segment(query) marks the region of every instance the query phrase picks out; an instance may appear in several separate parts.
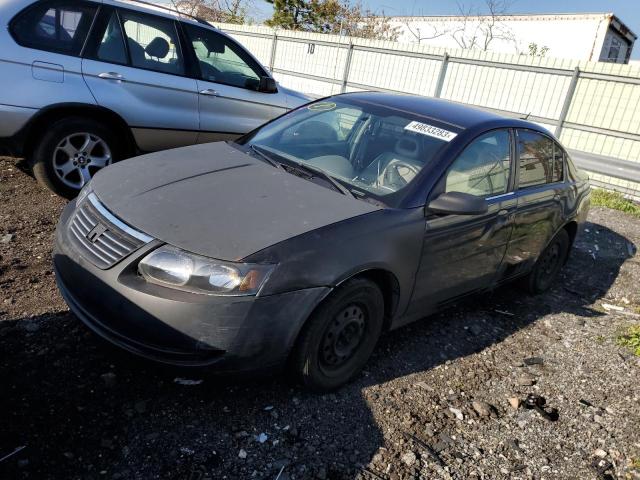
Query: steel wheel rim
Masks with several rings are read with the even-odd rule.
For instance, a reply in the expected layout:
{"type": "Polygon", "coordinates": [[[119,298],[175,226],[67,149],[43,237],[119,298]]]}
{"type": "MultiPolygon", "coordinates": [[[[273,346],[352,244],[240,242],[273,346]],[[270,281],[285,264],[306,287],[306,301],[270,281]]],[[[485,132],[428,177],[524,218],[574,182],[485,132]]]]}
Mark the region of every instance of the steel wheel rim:
{"type": "Polygon", "coordinates": [[[342,367],[352,359],[362,344],[365,336],[367,316],[364,309],[360,305],[352,304],[344,308],[332,318],[330,323],[327,327],[323,336],[320,347],[319,358],[320,364],[325,371],[334,371],[342,367]]]}
{"type": "Polygon", "coordinates": [[[557,266],[559,257],[559,245],[556,243],[551,246],[545,254],[542,260],[541,270],[547,275],[551,275],[557,266]]]}
{"type": "Polygon", "coordinates": [[[541,258],[538,273],[538,282],[544,286],[548,285],[552,281],[560,266],[560,244],[555,243],[550,245],[541,258]]]}
{"type": "Polygon", "coordinates": [[[97,135],[86,132],[79,132],[64,137],[54,149],[52,161],[53,169],[58,179],[66,186],[75,189],[81,189],[92,177],[97,171],[112,163],[112,154],[106,142],[97,135]]]}

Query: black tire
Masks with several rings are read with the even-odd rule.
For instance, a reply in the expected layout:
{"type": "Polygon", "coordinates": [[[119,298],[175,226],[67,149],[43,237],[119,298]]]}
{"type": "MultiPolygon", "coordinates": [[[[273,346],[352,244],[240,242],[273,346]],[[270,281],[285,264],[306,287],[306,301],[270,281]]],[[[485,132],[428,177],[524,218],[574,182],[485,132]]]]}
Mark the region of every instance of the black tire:
{"type": "Polygon", "coordinates": [[[356,278],[346,282],[322,302],[308,320],[298,338],[290,359],[290,371],[306,388],[321,392],[333,390],[343,385],[361,371],[374,349],[383,327],[384,311],[384,299],[379,287],[375,283],[363,278],[356,278]]]}
{"type": "Polygon", "coordinates": [[[550,288],[566,261],[570,246],[570,239],[566,230],[562,229],[556,235],[541,254],[535,264],[532,270],[523,280],[522,284],[529,293],[534,294],[542,293],[550,288]]]}
{"type": "MultiPolygon", "coordinates": [[[[110,153],[110,164],[123,158],[126,152],[122,141],[119,142],[116,132],[105,125],[93,119],[81,117],[66,117],[56,121],[51,126],[37,141],[30,161],[34,175],[40,184],[61,196],[68,198],[74,198],[81,188],[68,184],[80,176],[79,170],[73,171],[66,175],[66,183],[57,175],[54,163],[64,158],[64,153],[57,153],[57,148],[64,139],[75,134],[81,135],[86,133],[103,141],[110,153]]],[[[99,168],[87,165],[87,170],[92,176],[99,168]]]]}

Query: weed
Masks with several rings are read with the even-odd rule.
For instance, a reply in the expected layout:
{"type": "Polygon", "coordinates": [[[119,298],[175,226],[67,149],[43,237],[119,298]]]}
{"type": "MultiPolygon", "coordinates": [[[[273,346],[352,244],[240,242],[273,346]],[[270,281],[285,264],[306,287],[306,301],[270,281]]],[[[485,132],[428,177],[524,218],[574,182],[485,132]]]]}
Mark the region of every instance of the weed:
{"type": "Polygon", "coordinates": [[[629,327],[626,332],[618,337],[617,342],[620,345],[631,349],[636,356],[640,356],[640,324],[636,324],[629,327]]]}
{"type": "Polygon", "coordinates": [[[593,189],[591,195],[591,201],[592,205],[601,206],[621,211],[632,215],[640,219],[640,205],[626,198],[621,193],[599,189],[593,189]]]}

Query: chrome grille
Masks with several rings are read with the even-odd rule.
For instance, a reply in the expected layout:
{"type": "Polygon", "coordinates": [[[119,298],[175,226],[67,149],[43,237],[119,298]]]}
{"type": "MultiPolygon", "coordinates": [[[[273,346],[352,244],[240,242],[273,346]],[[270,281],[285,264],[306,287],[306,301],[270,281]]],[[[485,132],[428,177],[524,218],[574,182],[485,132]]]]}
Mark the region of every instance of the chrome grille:
{"type": "Polygon", "coordinates": [[[91,194],[77,207],[69,224],[71,237],[81,254],[99,268],[106,269],[112,266],[145,244],[152,240],[152,238],[134,230],[116,218],[100,204],[95,194],[91,194]]]}

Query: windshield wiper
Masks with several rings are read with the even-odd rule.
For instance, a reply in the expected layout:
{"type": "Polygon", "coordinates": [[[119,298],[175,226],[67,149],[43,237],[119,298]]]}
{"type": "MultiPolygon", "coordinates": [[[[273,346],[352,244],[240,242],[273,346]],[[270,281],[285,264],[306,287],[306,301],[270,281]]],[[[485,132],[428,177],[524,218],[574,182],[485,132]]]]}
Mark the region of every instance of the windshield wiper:
{"type": "Polygon", "coordinates": [[[288,160],[295,164],[296,167],[291,168],[297,168],[305,171],[313,176],[319,177],[323,179],[329,183],[338,191],[346,196],[350,196],[354,198],[359,199],[359,197],[357,196],[333,177],[323,170],[300,162],[296,162],[292,160],[288,160]]]}
{"type": "Polygon", "coordinates": [[[276,168],[281,168],[281,164],[277,162],[271,158],[259,148],[252,144],[253,145],[249,145],[249,148],[254,152],[262,159],[276,168]]]}
{"type": "MultiPolygon", "coordinates": [[[[352,196],[353,198],[360,199],[357,195],[352,192],[333,177],[323,170],[293,159],[288,156],[283,158],[284,163],[279,163],[262,151],[264,149],[252,144],[248,147],[266,161],[278,168],[290,168],[311,176],[311,178],[316,177],[320,177],[333,186],[335,190],[347,196],[352,196]]],[[[274,152],[273,154],[281,158],[281,156],[274,152]]]]}

